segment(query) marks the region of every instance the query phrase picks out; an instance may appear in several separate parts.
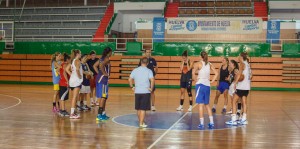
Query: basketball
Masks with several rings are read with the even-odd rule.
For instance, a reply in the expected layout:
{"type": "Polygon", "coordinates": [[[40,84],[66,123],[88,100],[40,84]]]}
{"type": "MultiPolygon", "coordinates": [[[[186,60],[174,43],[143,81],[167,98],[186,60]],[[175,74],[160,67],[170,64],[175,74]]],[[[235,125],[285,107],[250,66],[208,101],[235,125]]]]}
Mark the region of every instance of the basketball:
{"type": "Polygon", "coordinates": [[[241,74],[241,75],[238,81],[240,82],[244,80],[244,74],[241,74]]]}

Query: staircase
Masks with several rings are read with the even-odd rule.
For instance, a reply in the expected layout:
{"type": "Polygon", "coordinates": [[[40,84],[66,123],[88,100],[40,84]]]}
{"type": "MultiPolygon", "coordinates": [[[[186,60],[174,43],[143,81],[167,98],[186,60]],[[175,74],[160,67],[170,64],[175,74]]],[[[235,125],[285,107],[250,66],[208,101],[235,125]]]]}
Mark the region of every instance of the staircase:
{"type": "Polygon", "coordinates": [[[178,15],[178,9],[179,3],[168,3],[166,8],[165,17],[166,18],[173,17],[177,17],[178,15]]]}
{"type": "Polygon", "coordinates": [[[104,38],[105,32],[114,14],[114,5],[112,4],[110,4],[107,8],[103,18],[102,19],[100,24],[93,38],[93,42],[104,42],[104,38]]]}
{"type": "Polygon", "coordinates": [[[265,2],[254,2],[254,16],[257,17],[262,17],[263,20],[266,21],[268,20],[268,12],[267,3],[265,2]]]}

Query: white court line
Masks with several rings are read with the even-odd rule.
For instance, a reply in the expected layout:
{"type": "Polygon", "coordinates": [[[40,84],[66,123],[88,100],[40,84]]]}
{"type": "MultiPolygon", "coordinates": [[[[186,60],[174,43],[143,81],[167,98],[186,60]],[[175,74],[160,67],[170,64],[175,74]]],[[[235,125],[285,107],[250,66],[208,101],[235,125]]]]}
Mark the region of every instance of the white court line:
{"type": "MultiPolygon", "coordinates": [[[[177,124],[189,113],[191,112],[187,112],[181,117],[168,129],[154,142],[146,149],[150,149],[156,145],[169,131],[171,131],[172,128],[177,124]]],[[[195,104],[192,108],[192,109],[197,105],[199,104],[195,104]]]]}
{"type": "Polygon", "coordinates": [[[5,108],[1,109],[0,110],[6,110],[7,109],[12,108],[19,105],[19,103],[20,105],[22,101],[21,100],[21,99],[13,96],[1,94],[0,95],[12,98],[17,99],[19,102],[16,104],[5,108]]]}

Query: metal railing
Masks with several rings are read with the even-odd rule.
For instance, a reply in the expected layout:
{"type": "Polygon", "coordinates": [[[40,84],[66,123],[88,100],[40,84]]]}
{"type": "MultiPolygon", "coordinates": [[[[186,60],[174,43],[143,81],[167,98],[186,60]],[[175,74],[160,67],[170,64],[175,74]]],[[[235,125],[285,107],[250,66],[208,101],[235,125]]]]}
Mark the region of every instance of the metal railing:
{"type": "MultiPolygon", "coordinates": [[[[86,35],[86,38],[82,38],[81,39],[82,35],[78,35],[74,36],[70,35],[66,35],[67,38],[61,38],[62,36],[58,37],[58,38],[54,36],[50,38],[37,38],[39,37],[24,38],[20,37],[15,39],[23,40],[26,40],[35,41],[35,42],[43,40],[43,41],[47,40],[47,41],[51,42],[51,40],[60,41],[64,42],[64,40],[68,40],[68,41],[72,40],[81,41],[79,40],[86,41],[88,40],[91,41],[94,39],[104,39],[105,42],[114,42],[116,45],[116,49],[121,50],[126,50],[126,46],[127,42],[141,42],[142,44],[143,49],[149,48],[153,49],[153,41],[157,39],[164,39],[164,42],[179,42],[194,43],[198,42],[209,43],[267,43],[267,39],[239,39],[233,40],[217,39],[197,38],[92,38],[92,36],[90,36],[86,35]]],[[[271,43],[271,45],[280,46],[284,43],[300,43],[300,39],[269,39],[269,43],[271,43]],[[279,44],[277,44],[277,41],[279,41],[279,44]]]]}

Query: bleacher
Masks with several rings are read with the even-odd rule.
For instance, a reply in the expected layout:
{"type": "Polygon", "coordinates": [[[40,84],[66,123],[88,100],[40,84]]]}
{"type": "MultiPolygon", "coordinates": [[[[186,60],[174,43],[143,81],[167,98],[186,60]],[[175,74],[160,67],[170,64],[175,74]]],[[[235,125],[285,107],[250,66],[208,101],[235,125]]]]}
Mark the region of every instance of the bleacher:
{"type": "Polygon", "coordinates": [[[0,16],[0,20],[15,20],[15,41],[49,41],[49,38],[53,40],[50,41],[91,41],[93,36],[99,25],[101,19],[104,15],[107,6],[81,6],[79,7],[36,7],[24,8],[23,12],[22,9],[18,8],[14,11],[13,8],[1,8],[0,16]],[[14,12],[16,15],[14,17],[14,12]]]}
{"type": "Polygon", "coordinates": [[[223,0],[219,1],[211,0],[200,1],[196,0],[198,1],[183,1],[179,2],[179,17],[197,17],[204,16],[202,17],[209,16],[219,17],[228,16],[253,16],[253,3],[248,0],[249,1],[243,0],[223,0]]]}

